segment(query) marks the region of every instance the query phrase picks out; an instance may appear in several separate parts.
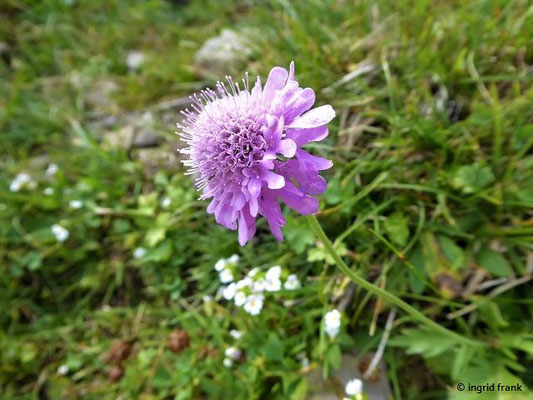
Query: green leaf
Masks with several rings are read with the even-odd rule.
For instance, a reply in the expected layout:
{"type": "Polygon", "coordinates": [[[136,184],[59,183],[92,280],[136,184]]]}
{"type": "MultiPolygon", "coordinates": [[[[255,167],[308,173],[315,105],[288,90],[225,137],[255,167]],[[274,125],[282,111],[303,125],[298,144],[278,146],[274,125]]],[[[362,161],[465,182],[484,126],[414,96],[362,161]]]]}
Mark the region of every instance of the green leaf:
{"type": "Polygon", "coordinates": [[[508,277],[512,275],[513,271],[510,265],[507,260],[503,257],[501,253],[492,250],[485,247],[477,254],[477,260],[478,264],[482,266],[486,270],[496,277],[508,277]]]}
{"type": "Polygon", "coordinates": [[[267,361],[278,361],[282,360],[283,356],[284,348],[284,344],[280,340],[275,334],[271,333],[268,338],[267,342],[261,347],[261,352],[267,361]]]}
{"type": "Polygon", "coordinates": [[[400,246],[405,246],[409,237],[408,219],[404,215],[403,213],[397,212],[389,216],[388,216],[385,222],[385,229],[389,236],[392,241],[396,244],[400,246]]]}
{"type": "Polygon", "coordinates": [[[460,189],[465,193],[473,193],[477,192],[491,184],[494,180],[494,176],[489,166],[483,166],[476,162],[475,164],[463,166],[458,169],[452,179],[452,184],[455,188],[460,189]]]}
{"type": "Polygon", "coordinates": [[[440,235],[436,238],[445,257],[450,263],[453,269],[464,269],[466,266],[464,253],[461,247],[460,247],[452,240],[448,236],[440,235]]]}
{"type": "Polygon", "coordinates": [[[326,352],[325,357],[325,363],[327,363],[331,368],[336,369],[340,368],[342,360],[342,355],[341,350],[339,345],[335,344],[329,346],[326,352]]]}
{"type": "Polygon", "coordinates": [[[450,349],[457,344],[457,341],[450,337],[439,332],[426,330],[427,329],[404,329],[401,336],[394,338],[389,341],[390,345],[407,348],[406,349],[407,354],[420,354],[427,358],[436,356],[450,349]]]}

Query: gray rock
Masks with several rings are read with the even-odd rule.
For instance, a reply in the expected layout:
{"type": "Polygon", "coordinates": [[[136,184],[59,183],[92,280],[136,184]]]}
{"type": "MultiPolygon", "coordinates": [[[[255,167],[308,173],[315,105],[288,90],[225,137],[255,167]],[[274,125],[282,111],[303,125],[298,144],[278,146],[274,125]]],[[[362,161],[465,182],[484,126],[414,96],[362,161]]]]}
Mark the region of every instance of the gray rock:
{"type": "Polygon", "coordinates": [[[370,400],[388,400],[392,397],[392,392],[386,376],[386,369],[384,364],[380,363],[371,380],[363,380],[363,375],[359,369],[362,360],[353,355],[345,354],[343,356],[341,367],[332,374],[331,378],[326,381],[322,379],[322,369],[315,370],[306,376],[309,389],[309,394],[306,400],[338,400],[344,398],[344,389],[349,380],[358,378],[363,381],[363,390],[370,400]]]}
{"type": "Polygon", "coordinates": [[[242,34],[225,28],[220,34],[207,40],[196,54],[195,59],[195,66],[200,74],[208,78],[220,79],[220,77],[228,74],[232,74],[240,70],[252,54],[252,44],[250,40],[242,34]]]}

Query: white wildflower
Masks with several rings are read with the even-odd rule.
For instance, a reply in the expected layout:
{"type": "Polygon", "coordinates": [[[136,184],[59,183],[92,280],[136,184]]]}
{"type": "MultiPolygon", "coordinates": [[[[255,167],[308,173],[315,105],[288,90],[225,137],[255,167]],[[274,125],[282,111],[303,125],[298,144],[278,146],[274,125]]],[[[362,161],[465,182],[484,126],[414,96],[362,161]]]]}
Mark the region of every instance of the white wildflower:
{"type": "Polygon", "coordinates": [[[138,247],[134,250],[133,254],[134,258],[138,259],[144,257],[146,254],[146,249],[142,247],[138,247]]]}
{"type": "Polygon", "coordinates": [[[212,296],[208,295],[204,295],[203,297],[203,301],[204,303],[208,303],[212,301],[213,300],[212,296]]]}
{"type": "Polygon", "coordinates": [[[240,280],[236,283],[237,287],[237,289],[242,289],[246,287],[251,287],[253,284],[254,282],[249,278],[247,277],[240,280]]]}
{"type": "Polygon", "coordinates": [[[165,197],[161,202],[162,207],[164,208],[168,208],[171,204],[171,199],[169,197],[165,197]]]}
{"type": "Polygon", "coordinates": [[[264,278],[260,278],[253,282],[253,283],[252,287],[254,292],[262,292],[265,290],[266,282],[264,278]]]}
{"type": "Polygon", "coordinates": [[[132,51],[127,54],[126,61],[126,63],[129,69],[132,70],[136,70],[141,67],[144,62],[144,55],[142,52],[138,51],[132,51]]]}
{"type": "Polygon", "coordinates": [[[22,187],[30,182],[31,182],[31,176],[26,173],[19,173],[10,184],[10,191],[13,192],[18,192],[22,187]]]}
{"type": "Polygon", "coordinates": [[[69,370],[68,366],[63,364],[58,367],[57,372],[60,375],[65,375],[67,374],[69,370]]]}
{"type": "Polygon", "coordinates": [[[248,277],[252,278],[261,270],[257,267],[254,267],[254,268],[250,270],[247,274],[248,277]]]}
{"type": "Polygon", "coordinates": [[[233,299],[236,293],[236,284],[234,283],[232,283],[226,287],[223,291],[222,293],[223,297],[227,300],[229,300],[233,299]]]}
{"type": "Polygon", "coordinates": [[[230,258],[227,259],[228,262],[233,264],[237,264],[240,258],[237,254],[233,254],[230,258]]]}
{"type": "Polygon", "coordinates": [[[83,205],[82,201],[78,200],[73,200],[69,201],[69,206],[74,209],[80,209],[83,205]]]}
{"type": "Polygon", "coordinates": [[[45,171],[45,175],[50,176],[52,176],[56,174],[59,169],[57,164],[53,163],[50,163],[45,171]]]}
{"type": "Polygon", "coordinates": [[[351,396],[355,396],[361,394],[363,385],[362,381],[359,379],[353,379],[348,382],[345,387],[345,391],[347,395],[351,396]]]}
{"type": "Polygon", "coordinates": [[[294,290],[300,288],[300,282],[298,278],[295,274],[292,274],[288,276],[284,284],[284,288],[287,290],[294,290]]]}
{"type": "Polygon", "coordinates": [[[340,331],[341,321],[341,316],[338,310],[335,309],[326,313],[324,318],[325,330],[326,334],[332,338],[336,337],[340,331]]]}
{"type": "Polygon", "coordinates": [[[225,259],[219,259],[215,264],[214,269],[219,272],[223,270],[226,267],[227,263],[225,259]]]}
{"type": "Polygon", "coordinates": [[[241,339],[243,335],[242,332],[234,329],[233,329],[229,332],[233,339],[237,340],[241,339]]]}
{"type": "Polygon", "coordinates": [[[236,306],[241,307],[246,303],[247,299],[247,295],[242,291],[237,291],[233,299],[236,306]]]}
{"type": "Polygon", "coordinates": [[[242,352],[239,348],[235,347],[230,347],[225,350],[225,356],[230,359],[237,360],[241,357],[242,353],[242,352]]]}
{"type": "Polygon", "coordinates": [[[233,361],[231,359],[227,358],[226,357],[223,361],[223,363],[224,367],[229,368],[231,368],[233,365],[233,361]]]}
{"type": "Polygon", "coordinates": [[[46,187],[48,188],[45,188],[43,192],[46,196],[50,196],[53,195],[54,191],[55,190],[51,187],[46,187]]]}
{"type": "Polygon", "coordinates": [[[279,279],[281,276],[282,269],[281,266],[277,265],[270,268],[269,269],[266,274],[266,279],[269,280],[269,279],[272,280],[279,279]]]}
{"type": "Polygon", "coordinates": [[[263,295],[259,294],[254,294],[247,297],[246,302],[244,306],[245,311],[247,312],[251,315],[258,315],[261,311],[263,307],[264,298],[263,295]]]}
{"type": "Polygon", "coordinates": [[[69,231],[60,225],[54,224],[51,228],[52,232],[56,238],[57,242],[64,242],[69,236],[69,231]]]}
{"type": "Polygon", "coordinates": [[[233,281],[234,279],[233,274],[231,270],[227,268],[226,268],[219,272],[219,278],[222,283],[229,283],[233,281]]]}
{"type": "Polygon", "coordinates": [[[267,275],[267,279],[265,281],[264,287],[266,291],[271,292],[275,292],[281,290],[281,279],[280,281],[279,277],[275,278],[269,278],[267,275]]]}

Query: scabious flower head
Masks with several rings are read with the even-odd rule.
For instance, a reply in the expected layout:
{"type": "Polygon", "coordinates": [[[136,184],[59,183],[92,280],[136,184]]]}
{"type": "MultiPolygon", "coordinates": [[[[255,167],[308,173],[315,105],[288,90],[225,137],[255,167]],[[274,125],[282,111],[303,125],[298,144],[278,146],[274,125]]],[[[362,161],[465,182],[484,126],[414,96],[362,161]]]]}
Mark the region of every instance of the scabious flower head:
{"type": "Polygon", "coordinates": [[[229,90],[223,83],[217,82],[217,92],[208,89],[193,97],[193,109],[184,111],[185,119],[178,127],[182,138],[188,146],[180,151],[189,157],[183,163],[190,168],[189,173],[197,174],[197,188],[203,192],[199,199],[213,199],[206,210],[214,215],[218,223],[232,230],[238,229],[239,243],[243,245],[254,236],[256,219],[261,215],[266,219],[273,234],[279,240],[283,239],[281,228],[285,223],[279,202],[280,200],[299,213],[306,215],[315,213],[318,209],[318,201],[315,196],[325,191],[327,184],[318,172],[332,167],[331,161],[310,154],[300,147],[309,142],[322,140],[328,133],[327,124],[334,118],[335,112],[329,104],[310,110],[316,100],[312,88],[300,88],[294,77],[294,63],[291,63],[289,71],[281,67],[273,67],[263,88],[259,77],[251,89],[247,77],[243,80],[244,90],[228,76],[229,90]]]}

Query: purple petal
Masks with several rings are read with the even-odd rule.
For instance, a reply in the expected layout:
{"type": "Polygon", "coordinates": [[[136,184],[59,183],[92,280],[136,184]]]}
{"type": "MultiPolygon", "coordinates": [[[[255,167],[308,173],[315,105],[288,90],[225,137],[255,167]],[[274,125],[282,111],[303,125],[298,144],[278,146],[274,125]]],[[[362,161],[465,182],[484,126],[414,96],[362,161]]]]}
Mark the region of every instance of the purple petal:
{"type": "Polygon", "coordinates": [[[278,189],[282,188],[285,184],[285,180],[284,177],[268,170],[261,170],[259,174],[261,179],[267,182],[268,188],[271,189],[278,189]]]}
{"type": "Polygon", "coordinates": [[[280,197],[289,207],[303,215],[309,215],[317,212],[319,205],[318,199],[305,195],[294,186],[291,182],[287,182],[285,186],[281,189],[276,192],[280,197]]]}
{"type": "Polygon", "coordinates": [[[311,110],[297,118],[290,124],[285,127],[289,128],[297,129],[314,128],[329,123],[335,116],[335,112],[330,105],[325,105],[311,110]]]}
{"type": "Polygon", "coordinates": [[[291,61],[289,70],[289,74],[288,79],[289,81],[294,80],[294,76],[295,66],[294,61],[291,61]]]}
{"type": "Polygon", "coordinates": [[[323,170],[331,168],[333,164],[332,161],[322,158],[323,157],[314,156],[307,152],[299,148],[296,152],[296,156],[301,163],[302,171],[312,171],[323,170]]]}
{"type": "Polygon", "coordinates": [[[304,145],[312,141],[320,141],[327,137],[329,133],[328,126],[324,125],[316,128],[304,129],[288,129],[286,132],[288,137],[295,141],[295,142],[299,147],[304,145]]]}
{"type": "Polygon", "coordinates": [[[310,88],[301,89],[295,93],[293,97],[287,106],[288,110],[285,114],[286,123],[290,124],[294,119],[298,117],[303,113],[310,109],[313,105],[315,101],[315,95],[314,91],[310,88]]]}
{"type": "Polygon", "coordinates": [[[283,88],[287,81],[288,74],[287,70],[281,67],[274,67],[270,72],[267,80],[264,87],[263,93],[267,104],[270,104],[274,96],[275,91],[283,88]]]}
{"type": "Polygon", "coordinates": [[[244,246],[254,235],[256,230],[255,223],[255,218],[252,217],[246,207],[239,213],[238,228],[238,239],[241,246],[244,246]]]}
{"type": "Polygon", "coordinates": [[[286,222],[283,216],[280,205],[276,200],[276,196],[271,192],[266,191],[260,203],[260,211],[267,221],[272,232],[275,237],[279,240],[283,240],[281,228],[286,222]]]}
{"type": "Polygon", "coordinates": [[[295,154],[297,149],[297,145],[296,144],[293,140],[289,139],[285,139],[280,141],[279,152],[284,156],[288,158],[292,158],[295,154]]]}

